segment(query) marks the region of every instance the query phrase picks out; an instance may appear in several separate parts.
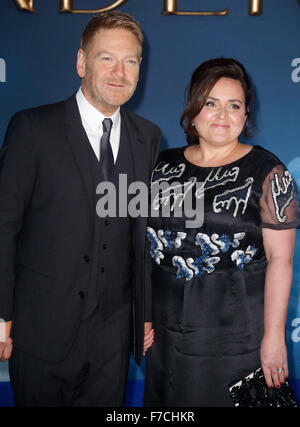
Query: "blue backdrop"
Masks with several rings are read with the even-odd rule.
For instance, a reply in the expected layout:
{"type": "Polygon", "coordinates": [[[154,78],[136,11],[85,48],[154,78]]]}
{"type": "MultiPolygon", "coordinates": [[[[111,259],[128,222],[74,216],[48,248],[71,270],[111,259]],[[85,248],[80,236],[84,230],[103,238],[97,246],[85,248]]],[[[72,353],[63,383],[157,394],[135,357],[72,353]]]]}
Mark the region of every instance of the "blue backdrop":
{"type": "MultiPolygon", "coordinates": [[[[185,145],[184,135],[178,121],[184,108],[184,91],[195,68],[203,61],[217,56],[234,57],[244,64],[252,79],[255,93],[255,124],[257,131],[251,143],[261,145],[278,155],[289,168],[300,186],[300,156],[299,141],[300,129],[299,110],[300,88],[300,0],[263,0],[262,16],[249,16],[250,0],[177,0],[179,11],[219,11],[229,8],[226,16],[188,16],[163,15],[165,0],[127,0],[117,8],[134,15],[143,28],[146,38],[139,86],[135,96],[127,105],[130,109],[157,123],[163,131],[163,148],[185,145]]],[[[80,81],[76,73],[75,64],[80,35],[91,14],[59,13],[59,0],[23,0],[24,4],[34,4],[36,13],[20,11],[15,0],[0,0],[0,144],[2,144],[8,122],[13,113],[22,109],[67,98],[79,87],[80,81]]],[[[295,269],[287,322],[287,339],[289,358],[290,378],[300,401],[300,239],[298,230],[295,254],[295,269]]],[[[127,400],[129,406],[141,406],[144,374],[144,366],[138,367],[131,361],[127,400]]],[[[12,400],[6,363],[0,366],[0,406],[12,405],[12,400]]],[[[73,0],[73,9],[99,9],[115,4],[116,0],[73,0]]]]}

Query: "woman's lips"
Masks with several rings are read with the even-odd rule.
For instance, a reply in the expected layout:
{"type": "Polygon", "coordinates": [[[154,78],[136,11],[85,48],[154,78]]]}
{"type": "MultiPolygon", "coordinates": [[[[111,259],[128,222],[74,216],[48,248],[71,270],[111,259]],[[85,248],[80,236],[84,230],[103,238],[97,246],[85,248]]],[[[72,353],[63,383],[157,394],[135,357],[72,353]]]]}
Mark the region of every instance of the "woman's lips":
{"type": "Polygon", "coordinates": [[[213,123],[212,126],[218,128],[229,128],[229,125],[223,124],[219,124],[213,123]]]}

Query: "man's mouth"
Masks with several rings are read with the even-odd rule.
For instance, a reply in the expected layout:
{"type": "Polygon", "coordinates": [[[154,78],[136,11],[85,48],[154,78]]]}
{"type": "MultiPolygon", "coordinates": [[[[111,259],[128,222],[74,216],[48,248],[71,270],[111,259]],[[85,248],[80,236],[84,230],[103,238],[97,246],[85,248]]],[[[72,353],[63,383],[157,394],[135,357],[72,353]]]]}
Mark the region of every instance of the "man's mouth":
{"type": "Polygon", "coordinates": [[[124,84],[119,83],[115,83],[107,82],[106,85],[107,85],[114,88],[123,88],[124,86],[124,84]]]}

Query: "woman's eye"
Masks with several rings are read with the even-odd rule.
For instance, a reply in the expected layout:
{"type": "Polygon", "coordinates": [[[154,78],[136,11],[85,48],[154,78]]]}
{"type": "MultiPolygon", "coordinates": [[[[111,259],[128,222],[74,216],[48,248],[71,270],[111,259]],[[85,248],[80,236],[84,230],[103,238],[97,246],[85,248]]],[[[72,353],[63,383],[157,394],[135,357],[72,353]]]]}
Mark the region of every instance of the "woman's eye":
{"type": "Polygon", "coordinates": [[[209,107],[213,107],[215,105],[214,102],[211,101],[207,101],[205,105],[209,107]]]}
{"type": "Polygon", "coordinates": [[[240,108],[241,107],[237,104],[232,104],[230,107],[235,110],[239,110],[240,108]]]}

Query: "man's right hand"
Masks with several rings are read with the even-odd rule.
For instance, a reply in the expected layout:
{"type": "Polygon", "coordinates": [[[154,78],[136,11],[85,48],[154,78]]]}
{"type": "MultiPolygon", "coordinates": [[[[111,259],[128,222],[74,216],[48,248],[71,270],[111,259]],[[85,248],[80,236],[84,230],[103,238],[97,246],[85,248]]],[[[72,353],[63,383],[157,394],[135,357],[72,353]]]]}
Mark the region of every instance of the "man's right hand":
{"type": "Polygon", "coordinates": [[[10,321],[8,322],[0,322],[0,361],[5,362],[9,360],[11,356],[12,350],[12,339],[10,338],[10,334],[11,326],[12,322],[10,321]]]}

